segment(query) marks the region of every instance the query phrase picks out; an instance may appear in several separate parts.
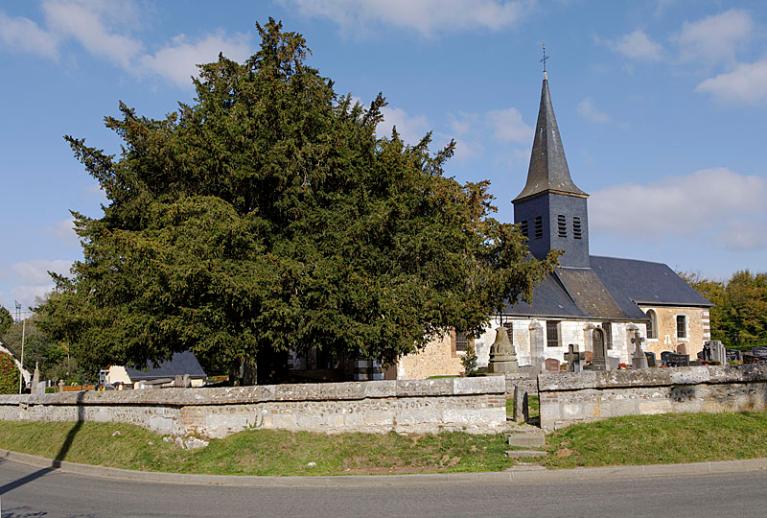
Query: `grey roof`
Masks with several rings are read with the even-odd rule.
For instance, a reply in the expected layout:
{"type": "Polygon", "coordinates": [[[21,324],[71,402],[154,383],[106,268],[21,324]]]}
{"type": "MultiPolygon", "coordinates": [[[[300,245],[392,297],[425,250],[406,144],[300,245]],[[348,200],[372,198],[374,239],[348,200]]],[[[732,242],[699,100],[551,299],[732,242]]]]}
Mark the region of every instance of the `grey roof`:
{"type": "Polygon", "coordinates": [[[561,194],[566,194],[584,197],[588,195],[575,185],[570,174],[551,100],[548,84],[548,79],[544,75],[539,112],[526,185],[515,201],[549,191],[561,194]]]}
{"type": "Polygon", "coordinates": [[[516,316],[524,316],[639,321],[648,319],[638,304],[707,307],[713,305],[696,292],[682,279],[665,264],[626,259],[590,256],[591,268],[558,268],[544,279],[534,290],[531,304],[521,301],[505,307],[504,314],[516,316]]]}
{"type": "Polygon", "coordinates": [[[189,351],[174,353],[170,360],[162,362],[156,367],[151,367],[148,365],[143,369],[136,369],[126,366],[126,371],[132,382],[140,380],[149,380],[163,378],[173,378],[178,375],[182,376],[187,374],[194,378],[206,377],[206,374],[193,353],[189,351]]]}
{"type": "Polygon", "coordinates": [[[524,301],[520,301],[513,305],[507,305],[504,310],[504,314],[520,316],[542,316],[583,318],[587,316],[575,303],[554,273],[546,276],[542,282],[534,288],[532,300],[530,304],[524,301]]]}
{"type": "Polygon", "coordinates": [[[590,256],[590,265],[610,291],[614,299],[623,307],[629,304],[664,305],[703,307],[709,307],[714,305],[694,290],[670,268],[666,264],[636,260],[594,256],[590,256]]]}

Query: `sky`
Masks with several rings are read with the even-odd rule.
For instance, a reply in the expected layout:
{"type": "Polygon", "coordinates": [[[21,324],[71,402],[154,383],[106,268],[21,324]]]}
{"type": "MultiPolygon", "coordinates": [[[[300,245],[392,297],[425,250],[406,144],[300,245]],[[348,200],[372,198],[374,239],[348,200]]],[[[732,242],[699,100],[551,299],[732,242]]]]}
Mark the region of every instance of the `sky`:
{"type": "Polygon", "coordinates": [[[389,102],[380,132],[388,134],[393,124],[410,143],[431,129],[437,147],[455,138],[458,148],[445,173],[461,181],[490,180],[500,220],[513,222],[512,200],[524,186],[541,89],[541,42],[546,44],[551,94],[574,183],[589,194],[591,254],[661,261],[675,268],[723,280],[738,269],[767,271],[767,1],[655,0],[638,1],[534,0],[279,0],[207,2],[160,0],[3,0],[0,9],[0,306],[30,305],[52,287],[47,271],[65,273],[82,252],[68,210],[99,217],[105,197],[62,139],[69,134],[112,153],[120,153],[120,140],[102,125],[104,116],[117,114],[121,99],[144,116],[161,117],[195,98],[191,80],[197,64],[215,60],[219,52],[242,62],[258,47],[256,24],[271,17],[284,21],[285,29],[304,34],[312,51],[309,63],[335,81],[336,89],[367,103],[382,91],[389,102]]]}

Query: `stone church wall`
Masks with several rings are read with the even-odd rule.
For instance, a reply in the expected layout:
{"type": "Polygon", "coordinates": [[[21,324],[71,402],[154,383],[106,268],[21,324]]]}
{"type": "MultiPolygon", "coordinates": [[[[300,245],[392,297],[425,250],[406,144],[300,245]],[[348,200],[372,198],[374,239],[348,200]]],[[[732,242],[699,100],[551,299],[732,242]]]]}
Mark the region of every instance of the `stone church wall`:
{"type": "Polygon", "coordinates": [[[0,420],[35,421],[84,421],[130,423],[167,435],[219,438],[248,429],[274,429],[330,433],[353,432],[385,433],[393,431],[403,433],[436,433],[442,431],[465,431],[471,433],[499,433],[506,425],[505,392],[507,383],[503,376],[407,381],[387,381],[186,389],[157,389],[96,392],[69,392],[41,395],[0,395],[0,420]]]}
{"type": "Polygon", "coordinates": [[[456,375],[463,373],[464,369],[461,361],[462,353],[456,352],[452,333],[448,333],[444,337],[433,339],[420,353],[407,355],[401,358],[397,364],[397,379],[425,379],[433,376],[456,375]]]}
{"type": "Polygon", "coordinates": [[[541,423],[542,428],[550,431],[578,423],[625,415],[648,415],[665,413],[761,411],[767,409],[767,365],[745,365],[737,367],[708,366],[597,372],[542,374],[538,377],[541,423]]]}
{"type": "Polygon", "coordinates": [[[702,351],[704,342],[710,338],[709,310],[704,308],[657,306],[641,306],[642,311],[654,310],[657,317],[657,339],[647,339],[644,350],[655,352],[658,359],[662,351],[678,352],[682,346],[686,354],[690,355],[691,360],[695,359],[698,352],[702,351]],[[676,319],[677,315],[686,315],[688,323],[687,339],[677,339],[676,319]]]}

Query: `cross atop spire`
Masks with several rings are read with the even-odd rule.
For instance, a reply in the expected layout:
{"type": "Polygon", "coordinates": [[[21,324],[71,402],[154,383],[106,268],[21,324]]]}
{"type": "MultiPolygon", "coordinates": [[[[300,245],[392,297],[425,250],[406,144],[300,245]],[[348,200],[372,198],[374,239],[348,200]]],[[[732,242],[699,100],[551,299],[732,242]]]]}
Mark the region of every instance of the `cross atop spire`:
{"type": "Polygon", "coordinates": [[[542,51],[542,58],[539,62],[543,63],[543,72],[546,77],[547,74],[547,62],[550,57],[546,52],[546,48],[544,42],[541,43],[542,51]]]}

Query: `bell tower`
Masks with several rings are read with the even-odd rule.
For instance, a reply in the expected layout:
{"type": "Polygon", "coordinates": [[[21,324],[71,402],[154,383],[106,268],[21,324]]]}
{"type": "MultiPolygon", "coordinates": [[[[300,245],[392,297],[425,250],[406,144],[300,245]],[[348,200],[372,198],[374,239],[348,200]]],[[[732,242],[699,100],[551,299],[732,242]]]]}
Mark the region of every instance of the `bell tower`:
{"type": "Polygon", "coordinates": [[[587,204],[588,195],[574,184],[570,174],[551,100],[547,73],[544,69],[540,106],[526,184],[523,190],[514,200],[514,220],[528,239],[529,250],[537,258],[543,258],[551,250],[561,250],[565,253],[559,259],[560,267],[589,268],[589,238],[587,204]]]}

